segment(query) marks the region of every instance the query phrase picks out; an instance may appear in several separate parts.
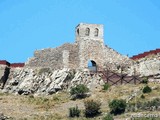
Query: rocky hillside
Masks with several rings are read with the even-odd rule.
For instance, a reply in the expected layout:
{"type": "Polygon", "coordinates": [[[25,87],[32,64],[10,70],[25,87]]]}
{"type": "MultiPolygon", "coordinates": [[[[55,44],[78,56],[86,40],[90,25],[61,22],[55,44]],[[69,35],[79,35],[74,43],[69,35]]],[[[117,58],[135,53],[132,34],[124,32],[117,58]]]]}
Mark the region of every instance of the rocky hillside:
{"type": "Polygon", "coordinates": [[[99,85],[105,84],[99,75],[90,76],[89,71],[78,71],[67,69],[55,70],[53,71],[52,69],[48,68],[12,68],[8,77],[8,79],[3,89],[2,88],[2,92],[9,93],[13,93],[23,95],[33,94],[38,95],[49,95],[55,93],[60,90],[69,90],[69,88],[78,84],[86,84],[89,88],[93,88],[99,85]]]}

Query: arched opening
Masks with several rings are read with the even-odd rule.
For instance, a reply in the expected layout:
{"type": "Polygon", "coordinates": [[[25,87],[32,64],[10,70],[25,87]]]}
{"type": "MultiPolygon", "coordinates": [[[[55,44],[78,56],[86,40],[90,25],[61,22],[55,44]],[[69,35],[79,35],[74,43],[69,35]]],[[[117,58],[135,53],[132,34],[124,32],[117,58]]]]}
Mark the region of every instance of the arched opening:
{"type": "Polygon", "coordinates": [[[89,36],[90,32],[90,29],[88,28],[86,28],[85,35],[88,36],[89,36]]]}
{"type": "Polygon", "coordinates": [[[79,35],[79,29],[77,29],[77,35],[79,35]]]}
{"type": "Polygon", "coordinates": [[[98,36],[99,32],[99,29],[97,28],[95,28],[95,31],[94,36],[98,36]]]}
{"type": "Polygon", "coordinates": [[[89,60],[88,63],[88,69],[91,71],[96,72],[97,70],[97,65],[95,61],[91,60],[89,60]]]}

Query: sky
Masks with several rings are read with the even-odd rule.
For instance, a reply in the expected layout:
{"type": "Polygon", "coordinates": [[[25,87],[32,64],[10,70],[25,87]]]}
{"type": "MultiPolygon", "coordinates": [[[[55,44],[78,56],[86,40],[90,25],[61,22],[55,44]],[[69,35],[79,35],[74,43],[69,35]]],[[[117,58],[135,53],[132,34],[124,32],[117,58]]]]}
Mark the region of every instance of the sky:
{"type": "Polygon", "coordinates": [[[79,23],[83,23],[104,24],[104,38],[105,44],[117,51],[121,54],[126,55],[132,56],[143,52],[160,48],[160,0],[0,0],[0,60],[6,60],[12,63],[19,62],[26,62],[28,58],[33,57],[35,50],[39,50],[45,48],[54,48],[59,46],[65,43],[75,43],[75,28],[79,23]]]}

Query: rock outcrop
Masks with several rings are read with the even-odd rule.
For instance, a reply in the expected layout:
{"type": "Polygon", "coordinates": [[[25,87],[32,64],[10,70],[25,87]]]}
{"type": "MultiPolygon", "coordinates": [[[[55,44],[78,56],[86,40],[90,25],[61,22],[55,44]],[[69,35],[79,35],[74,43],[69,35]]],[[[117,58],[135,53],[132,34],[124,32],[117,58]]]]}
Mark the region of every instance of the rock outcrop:
{"type": "Polygon", "coordinates": [[[53,70],[49,68],[15,68],[11,69],[9,77],[4,87],[4,89],[2,89],[2,92],[19,94],[22,95],[34,94],[35,95],[49,95],[55,93],[60,90],[69,90],[69,88],[78,84],[84,84],[88,86],[91,90],[98,86],[104,84],[103,80],[101,79],[100,75],[96,74],[93,76],[90,75],[89,71],[77,71],[65,68],[60,70],[53,70]]]}
{"type": "Polygon", "coordinates": [[[137,73],[142,76],[154,76],[158,74],[160,74],[160,55],[159,53],[155,55],[152,54],[140,59],[136,60],[133,66],[131,66],[131,68],[129,72],[133,74],[133,73],[135,69],[137,73]]]}

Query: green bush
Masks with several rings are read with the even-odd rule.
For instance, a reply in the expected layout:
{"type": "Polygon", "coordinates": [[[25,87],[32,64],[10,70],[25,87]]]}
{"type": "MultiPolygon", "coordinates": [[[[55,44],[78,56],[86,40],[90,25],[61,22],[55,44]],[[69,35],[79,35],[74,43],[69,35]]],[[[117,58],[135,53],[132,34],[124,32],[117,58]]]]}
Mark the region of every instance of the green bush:
{"type": "Polygon", "coordinates": [[[160,106],[160,98],[156,98],[150,101],[148,101],[148,105],[149,107],[153,107],[153,106],[157,108],[160,106]]]}
{"type": "Polygon", "coordinates": [[[109,89],[110,85],[106,83],[103,85],[103,90],[107,91],[109,89]]]}
{"type": "Polygon", "coordinates": [[[135,103],[128,103],[127,107],[127,111],[133,112],[135,111],[131,108],[134,108],[136,106],[138,110],[143,110],[141,111],[148,110],[146,111],[151,110],[158,110],[160,105],[160,98],[156,98],[150,101],[142,102],[138,101],[135,103]]]}
{"type": "Polygon", "coordinates": [[[102,120],[114,120],[113,115],[109,113],[105,116],[104,116],[102,120]]]}
{"type": "Polygon", "coordinates": [[[86,93],[90,91],[89,90],[85,85],[81,84],[80,84],[75,87],[71,88],[70,93],[71,95],[75,95],[77,99],[78,98],[82,98],[86,97],[86,93]]]}
{"type": "Polygon", "coordinates": [[[81,112],[78,108],[78,106],[74,107],[69,108],[69,117],[79,117],[80,116],[80,112],[81,112]]]}
{"type": "Polygon", "coordinates": [[[143,88],[143,93],[150,93],[152,90],[148,85],[143,88]]]}
{"type": "Polygon", "coordinates": [[[148,84],[148,78],[147,77],[143,77],[141,83],[146,84],[148,84]]]}
{"type": "Polygon", "coordinates": [[[145,99],[145,97],[142,93],[141,98],[144,99],[145,99]]]}
{"type": "Polygon", "coordinates": [[[101,113],[100,110],[101,103],[98,101],[88,100],[84,102],[85,108],[85,112],[84,112],[86,117],[93,117],[100,114],[101,113]]]}
{"type": "Polygon", "coordinates": [[[119,114],[124,113],[127,105],[125,100],[119,99],[121,100],[116,99],[112,100],[109,104],[109,106],[112,114],[113,113],[115,115],[119,114]]]}

